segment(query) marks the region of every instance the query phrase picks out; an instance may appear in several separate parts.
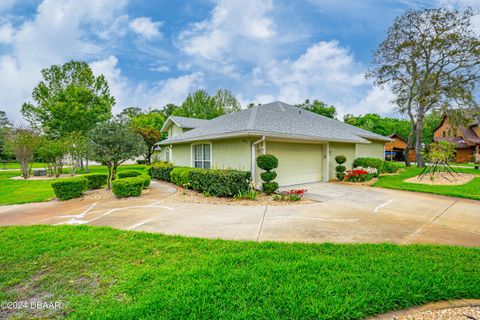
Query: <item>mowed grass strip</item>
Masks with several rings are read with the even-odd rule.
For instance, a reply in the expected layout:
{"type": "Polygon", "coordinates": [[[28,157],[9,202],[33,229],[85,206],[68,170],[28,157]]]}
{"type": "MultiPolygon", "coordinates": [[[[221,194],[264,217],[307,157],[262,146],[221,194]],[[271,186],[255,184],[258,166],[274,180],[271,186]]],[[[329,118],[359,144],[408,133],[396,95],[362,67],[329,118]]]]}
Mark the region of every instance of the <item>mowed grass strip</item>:
{"type": "Polygon", "coordinates": [[[9,316],[26,317],[30,316],[63,317],[75,319],[332,319],[359,319],[372,315],[434,301],[467,298],[480,298],[480,248],[472,248],[420,245],[365,244],[355,245],[263,243],[197,239],[83,226],[0,227],[0,301],[22,301],[36,299],[43,301],[61,301],[64,307],[60,310],[27,311],[23,310],[13,312],[9,316]]]}
{"type": "MultiPolygon", "coordinates": [[[[404,182],[405,179],[416,176],[422,172],[423,168],[411,167],[403,167],[404,171],[396,175],[382,175],[377,182],[373,184],[374,187],[378,187],[402,190],[429,193],[478,200],[480,200],[480,170],[461,168],[454,168],[456,171],[476,175],[476,177],[470,182],[463,185],[451,186],[443,185],[427,185],[404,182]]],[[[428,176],[423,179],[429,179],[428,176]]]]}
{"type": "MultiPolygon", "coordinates": [[[[21,172],[17,171],[0,171],[0,205],[21,204],[25,203],[49,201],[55,198],[55,196],[50,184],[57,180],[56,179],[48,180],[34,180],[33,179],[23,180],[25,179],[13,180],[9,178],[19,176],[21,172]]],[[[118,172],[126,170],[137,170],[143,172],[145,172],[146,165],[122,165],[118,168],[118,172]]],[[[90,173],[107,173],[107,168],[104,166],[91,166],[89,170],[90,173]]],[[[82,174],[86,172],[79,169],[78,173],[82,174]]],[[[68,167],[63,171],[68,174],[68,167]]]]}

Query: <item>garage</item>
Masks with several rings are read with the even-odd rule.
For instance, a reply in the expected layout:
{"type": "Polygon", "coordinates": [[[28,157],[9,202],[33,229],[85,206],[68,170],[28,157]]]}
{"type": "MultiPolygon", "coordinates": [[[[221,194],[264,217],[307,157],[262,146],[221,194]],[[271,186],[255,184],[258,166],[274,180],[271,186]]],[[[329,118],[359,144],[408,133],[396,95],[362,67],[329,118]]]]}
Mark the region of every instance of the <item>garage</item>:
{"type": "Polygon", "coordinates": [[[323,145],[319,144],[293,143],[275,142],[267,141],[266,148],[266,153],[275,155],[279,161],[279,167],[276,169],[277,175],[276,181],[282,186],[306,183],[322,181],[323,173],[323,145]]]}

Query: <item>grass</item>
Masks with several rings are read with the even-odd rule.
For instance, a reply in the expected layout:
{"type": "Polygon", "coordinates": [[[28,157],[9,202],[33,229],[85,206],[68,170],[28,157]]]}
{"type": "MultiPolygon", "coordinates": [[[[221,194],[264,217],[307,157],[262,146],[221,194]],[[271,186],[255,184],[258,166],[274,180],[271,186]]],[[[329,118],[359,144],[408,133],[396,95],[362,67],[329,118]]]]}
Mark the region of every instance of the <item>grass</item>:
{"type": "MultiPolygon", "coordinates": [[[[17,162],[9,162],[4,164],[3,162],[0,162],[0,173],[4,168],[7,169],[16,169],[20,170],[20,164],[17,162]]],[[[45,164],[44,163],[36,162],[32,164],[32,168],[44,168],[45,166],[45,164]]]]}
{"type": "MultiPolygon", "coordinates": [[[[480,176],[475,177],[472,181],[463,185],[454,186],[426,185],[404,182],[405,179],[416,176],[421,172],[423,168],[412,167],[406,168],[408,167],[402,168],[406,171],[396,175],[389,175],[381,176],[377,182],[373,184],[374,187],[378,187],[401,190],[412,191],[442,195],[465,198],[477,200],[480,200],[480,176]]],[[[465,173],[476,174],[476,175],[480,174],[479,170],[469,169],[461,169],[461,171],[465,173]]]]}
{"type": "MultiPolygon", "coordinates": [[[[12,180],[10,178],[21,174],[17,171],[0,171],[0,205],[18,204],[36,202],[48,201],[56,198],[50,184],[57,180],[54,179],[50,180],[12,180]]],[[[144,171],[146,167],[145,165],[121,165],[117,171],[130,170],[137,170],[144,171]]],[[[92,173],[96,173],[107,172],[107,168],[104,166],[91,166],[89,172],[92,173]]],[[[80,170],[79,173],[86,173],[80,170]]]]}
{"type": "MultiPolygon", "coordinates": [[[[465,298],[480,298],[480,248],[417,245],[367,244],[353,245],[264,243],[198,239],[84,226],[30,226],[0,228],[0,301],[21,301],[33,299],[49,302],[60,301],[63,306],[62,310],[32,311],[36,316],[81,319],[221,319],[359,319],[372,315],[434,301],[465,298]]],[[[21,310],[11,315],[21,318],[33,315],[21,310]]]]}

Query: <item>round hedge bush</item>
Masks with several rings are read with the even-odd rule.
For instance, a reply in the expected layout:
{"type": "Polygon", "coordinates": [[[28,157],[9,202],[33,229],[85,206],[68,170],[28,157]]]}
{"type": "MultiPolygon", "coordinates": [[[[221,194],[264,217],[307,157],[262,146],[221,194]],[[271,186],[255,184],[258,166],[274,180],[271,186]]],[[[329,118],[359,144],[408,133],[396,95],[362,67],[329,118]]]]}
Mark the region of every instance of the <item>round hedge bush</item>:
{"type": "Polygon", "coordinates": [[[114,195],[120,198],[123,197],[136,197],[140,196],[145,184],[145,180],[141,177],[128,177],[130,178],[119,179],[112,182],[112,191],[114,195]]]}
{"type": "Polygon", "coordinates": [[[269,195],[273,194],[277,189],[278,191],[279,186],[277,182],[266,182],[262,184],[262,189],[265,194],[269,195]]]}
{"type": "Polygon", "coordinates": [[[118,179],[122,179],[132,177],[136,177],[141,175],[143,174],[139,171],[133,170],[125,170],[127,171],[122,171],[117,173],[117,177],[118,179]]]}
{"type": "Polygon", "coordinates": [[[338,167],[337,165],[335,169],[336,171],[336,172],[340,173],[344,173],[346,171],[346,167],[342,165],[338,165],[338,167]]]}
{"type": "Polygon", "coordinates": [[[142,179],[143,179],[144,183],[143,185],[143,189],[145,189],[149,187],[151,182],[151,177],[147,175],[142,175],[138,177],[142,179]]]}
{"type": "Polygon", "coordinates": [[[66,200],[78,197],[82,195],[84,191],[88,190],[88,182],[86,178],[82,177],[77,177],[73,178],[66,178],[52,183],[51,185],[57,198],[60,200],[66,200]]]}
{"type": "Polygon", "coordinates": [[[261,155],[257,157],[256,161],[258,167],[264,170],[269,171],[278,167],[278,160],[274,155],[266,154],[265,155],[261,155]]]}
{"type": "Polygon", "coordinates": [[[343,155],[339,155],[335,157],[335,161],[340,165],[346,162],[346,157],[343,155]]]}
{"type": "Polygon", "coordinates": [[[99,173],[93,173],[89,174],[85,174],[81,176],[86,179],[87,179],[87,185],[88,189],[92,190],[94,189],[98,189],[107,184],[108,175],[107,174],[99,173]]]}
{"type": "Polygon", "coordinates": [[[266,171],[261,173],[261,179],[266,182],[270,182],[276,178],[277,177],[277,173],[274,171],[266,171]]]}

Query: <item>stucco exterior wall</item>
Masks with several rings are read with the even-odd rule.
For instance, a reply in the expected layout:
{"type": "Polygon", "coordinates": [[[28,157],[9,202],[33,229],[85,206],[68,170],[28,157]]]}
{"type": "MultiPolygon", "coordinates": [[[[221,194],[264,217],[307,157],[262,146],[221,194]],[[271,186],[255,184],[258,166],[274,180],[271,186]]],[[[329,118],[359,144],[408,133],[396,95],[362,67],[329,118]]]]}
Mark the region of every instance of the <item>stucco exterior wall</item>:
{"type": "Polygon", "coordinates": [[[176,144],[172,146],[172,154],[171,152],[172,163],[176,166],[192,166],[191,161],[191,148],[190,143],[185,143],[187,144],[176,144]]]}
{"type": "Polygon", "coordinates": [[[179,135],[185,132],[184,131],[184,130],[176,125],[174,124],[173,124],[168,127],[168,137],[171,138],[179,135]]]}
{"type": "Polygon", "coordinates": [[[224,140],[212,141],[212,168],[227,169],[233,169],[247,171],[251,171],[251,145],[250,140],[246,139],[230,139],[224,140]]]}
{"type": "Polygon", "coordinates": [[[384,146],[385,142],[381,141],[372,141],[372,143],[368,144],[356,144],[356,149],[355,158],[363,157],[367,157],[378,158],[384,160],[385,155],[384,150],[384,146]]]}
{"type": "Polygon", "coordinates": [[[356,156],[356,145],[352,143],[342,143],[330,142],[329,145],[330,153],[329,172],[330,176],[329,179],[336,179],[336,173],[335,168],[337,164],[334,158],[339,155],[344,155],[347,160],[345,164],[342,164],[348,169],[346,170],[352,169],[353,162],[356,156]]]}

